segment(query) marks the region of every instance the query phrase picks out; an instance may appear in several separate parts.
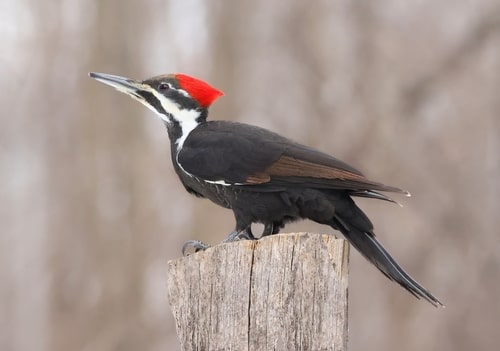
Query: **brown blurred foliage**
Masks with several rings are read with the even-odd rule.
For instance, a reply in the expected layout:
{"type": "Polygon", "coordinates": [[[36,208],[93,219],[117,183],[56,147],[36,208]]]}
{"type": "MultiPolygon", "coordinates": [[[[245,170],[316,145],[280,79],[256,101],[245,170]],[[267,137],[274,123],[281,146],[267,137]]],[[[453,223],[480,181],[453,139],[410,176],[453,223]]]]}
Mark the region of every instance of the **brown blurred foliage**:
{"type": "MultiPolygon", "coordinates": [[[[211,118],[236,120],[267,127],[339,157],[364,171],[370,178],[407,189],[414,197],[402,200],[404,208],[369,200],[359,202],[374,221],[379,238],[410,273],[446,303],[447,309],[438,310],[415,299],[382,276],[353,251],[350,280],[350,350],[490,350],[498,348],[500,324],[500,213],[500,2],[492,0],[453,2],[444,0],[408,2],[394,1],[225,1],[23,0],[2,2],[0,14],[1,61],[0,196],[0,350],[179,350],[166,295],[165,284],[166,260],[178,257],[184,240],[196,238],[216,244],[234,227],[231,212],[191,197],[183,190],[171,166],[168,137],[161,122],[148,110],[128,98],[86,77],[89,70],[142,78],[169,72],[183,72],[205,79],[227,93],[212,107],[211,118]]],[[[287,231],[332,232],[328,228],[305,222],[287,227],[287,231]]]]}

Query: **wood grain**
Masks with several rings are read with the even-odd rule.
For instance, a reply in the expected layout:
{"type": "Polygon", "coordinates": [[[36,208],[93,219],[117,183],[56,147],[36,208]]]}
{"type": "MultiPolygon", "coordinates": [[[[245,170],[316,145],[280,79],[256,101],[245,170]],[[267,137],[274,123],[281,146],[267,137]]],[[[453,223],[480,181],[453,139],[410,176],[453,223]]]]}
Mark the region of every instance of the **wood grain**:
{"type": "Polygon", "coordinates": [[[257,241],[243,241],[219,245],[202,252],[168,262],[168,297],[175,320],[178,336],[183,350],[347,350],[348,243],[331,235],[296,233],[270,236],[257,241]]]}

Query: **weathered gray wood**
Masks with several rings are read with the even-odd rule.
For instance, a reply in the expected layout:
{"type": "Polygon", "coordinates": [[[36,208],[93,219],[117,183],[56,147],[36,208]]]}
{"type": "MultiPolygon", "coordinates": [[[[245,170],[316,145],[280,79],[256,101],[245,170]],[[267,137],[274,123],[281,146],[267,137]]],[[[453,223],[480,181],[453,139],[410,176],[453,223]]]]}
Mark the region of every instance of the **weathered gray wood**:
{"type": "Polygon", "coordinates": [[[348,245],[345,240],[333,236],[305,233],[275,235],[256,241],[243,241],[219,245],[205,251],[168,262],[168,297],[175,320],[182,350],[249,350],[347,350],[348,245]]]}

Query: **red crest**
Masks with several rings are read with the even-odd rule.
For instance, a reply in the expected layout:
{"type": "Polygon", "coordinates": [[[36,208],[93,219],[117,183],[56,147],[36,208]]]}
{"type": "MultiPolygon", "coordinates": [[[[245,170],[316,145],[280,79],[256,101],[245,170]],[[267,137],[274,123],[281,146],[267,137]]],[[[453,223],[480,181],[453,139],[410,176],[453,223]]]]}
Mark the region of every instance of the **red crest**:
{"type": "Polygon", "coordinates": [[[200,105],[205,108],[209,107],[217,98],[223,95],[223,92],[211,86],[207,83],[203,81],[184,74],[174,74],[181,88],[189,93],[191,97],[195,99],[200,105]]]}

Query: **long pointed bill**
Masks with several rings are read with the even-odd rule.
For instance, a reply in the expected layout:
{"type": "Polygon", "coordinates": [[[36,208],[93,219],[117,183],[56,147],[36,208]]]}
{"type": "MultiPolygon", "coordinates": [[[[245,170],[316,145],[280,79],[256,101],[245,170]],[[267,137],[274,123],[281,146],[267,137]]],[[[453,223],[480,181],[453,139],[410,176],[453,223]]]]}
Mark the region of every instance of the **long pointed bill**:
{"type": "Polygon", "coordinates": [[[156,96],[155,91],[148,85],[138,81],[129,78],[108,74],[102,73],[90,72],[89,76],[94,79],[105,84],[113,87],[119,91],[126,94],[140,102],[157,114],[164,120],[166,120],[166,114],[161,106],[160,102],[156,96]]]}
{"type": "Polygon", "coordinates": [[[111,86],[120,92],[128,95],[141,103],[152,111],[158,114],[164,118],[161,113],[163,109],[159,112],[158,107],[157,99],[151,98],[154,94],[153,89],[148,85],[137,81],[133,79],[117,76],[111,74],[103,73],[90,72],[89,76],[100,82],[111,86]]]}
{"type": "Polygon", "coordinates": [[[109,74],[101,73],[90,72],[89,75],[92,78],[96,79],[96,80],[113,87],[121,92],[131,95],[137,96],[137,92],[145,89],[144,85],[139,82],[132,79],[127,78],[109,74]]]}

